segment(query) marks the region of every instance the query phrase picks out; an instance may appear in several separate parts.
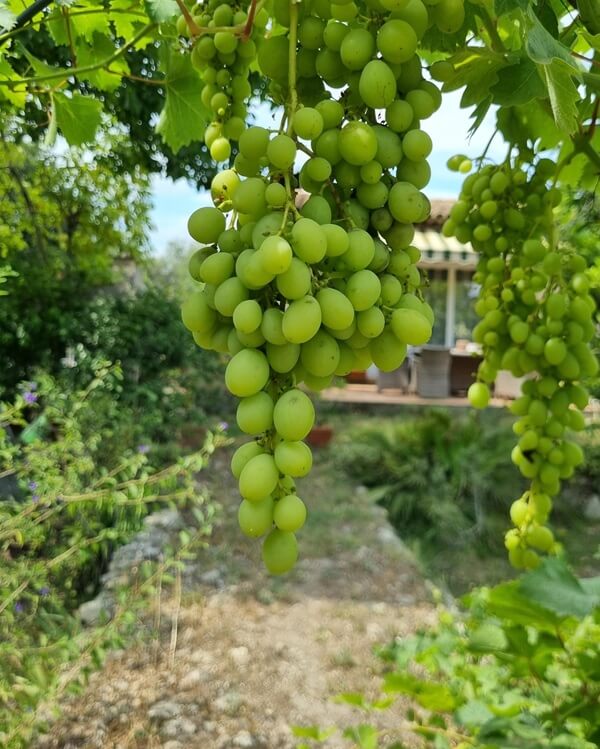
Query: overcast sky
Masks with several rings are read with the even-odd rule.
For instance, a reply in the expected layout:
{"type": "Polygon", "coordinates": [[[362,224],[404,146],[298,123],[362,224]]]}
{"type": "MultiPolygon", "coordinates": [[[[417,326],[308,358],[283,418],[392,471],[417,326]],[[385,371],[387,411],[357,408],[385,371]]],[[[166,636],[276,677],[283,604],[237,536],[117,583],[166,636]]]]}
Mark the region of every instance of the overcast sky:
{"type": "MultiPolygon", "coordinates": [[[[483,151],[494,130],[495,118],[490,115],[470,141],[468,137],[470,122],[468,111],[459,108],[460,94],[449,94],[444,96],[444,103],[438,112],[422,125],[432,138],[434,149],[430,159],[432,170],[432,180],[425,191],[431,199],[457,196],[463,176],[448,171],[445,164],[448,157],[456,153],[465,153],[470,156],[477,156],[483,151]]],[[[206,191],[199,192],[184,180],[174,181],[157,177],[154,181],[152,221],[155,226],[151,234],[151,240],[155,253],[162,254],[170,241],[188,241],[186,227],[188,215],[199,206],[210,204],[210,199],[206,191]]],[[[501,139],[498,135],[487,154],[495,158],[505,154],[501,139]]],[[[263,105],[257,115],[257,123],[271,127],[269,109],[263,105]]]]}

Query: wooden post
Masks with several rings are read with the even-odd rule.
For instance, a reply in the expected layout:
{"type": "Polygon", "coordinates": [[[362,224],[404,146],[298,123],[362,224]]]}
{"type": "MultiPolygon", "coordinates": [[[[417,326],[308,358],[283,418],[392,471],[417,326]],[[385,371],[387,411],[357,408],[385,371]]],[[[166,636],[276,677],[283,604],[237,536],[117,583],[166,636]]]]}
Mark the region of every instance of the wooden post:
{"type": "Polygon", "coordinates": [[[447,270],[447,287],[445,333],[445,346],[449,348],[453,347],[455,343],[454,333],[456,312],[456,267],[450,266],[447,270]]]}

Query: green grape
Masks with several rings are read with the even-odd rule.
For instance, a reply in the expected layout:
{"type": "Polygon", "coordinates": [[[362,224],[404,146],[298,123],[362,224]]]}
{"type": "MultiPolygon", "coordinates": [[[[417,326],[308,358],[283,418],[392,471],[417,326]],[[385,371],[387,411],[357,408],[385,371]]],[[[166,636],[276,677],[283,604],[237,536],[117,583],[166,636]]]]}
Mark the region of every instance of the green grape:
{"type": "Polygon", "coordinates": [[[330,223],[332,218],[332,212],[328,201],[323,197],[319,195],[312,195],[303,206],[300,211],[303,217],[310,219],[320,225],[330,223]]]}
{"type": "Polygon", "coordinates": [[[287,201],[287,192],[284,185],[274,182],[268,185],[265,191],[265,199],[268,205],[279,208],[284,206],[287,201]]]}
{"type": "Polygon", "coordinates": [[[232,316],[237,305],[249,298],[249,291],[237,277],[233,277],[226,280],[218,286],[215,292],[214,299],[215,309],[222,315],[228,317],[232,316]]]}
{"type": "Polygon", "coordinates": [[[216,324],[216,316],[215,312],[208,304],[205,294],[202,292],[195,292],[188,297],[182,305],[181,312],[182,322],[187,329],[194,332],[205,333],[211,330],[216,324]]]}
{"type": "Polygon", "coordinates": [[[324,128],[323,118],[317,109],[309,107],[303,107],[295,112],[292,121],[293,128],[298,137],[307,140],[314,140],[320,135],[324,128]]]}
{"type": "Polygon", "coordinates": [[[296,146],[294,140],[285,134],[278,134],[269,143],[267,147],[267,156],[270,162],[276,167],[282,170],[288,170],[294,163],[296,155],[296,146]]]}
{"type": "Polygon", "coordinates": [[[274,402],[266,392],[262,391],[250,396],[242,399],[238,405],[236,413],[236,420],[238,425],[243,432],[252,435],[257,435],[267,431],[273,426],[273,414],[274,402]]]}
{"type": "Polygon", "coordinates": [[[284,345],[286,341],[282,328],[283,316],[283,311],[275,308],[267,308],[262,315],[261,326],[261,332],[266,341],[275,345],[284,345]]]}
{"type": "Polygon", "coordinates": [[[414,120],[414,113],[412,108],[408,102],[402,99],[396,99],[390,103],[385,112],[387,126],[397,133],[406,132],[410,127],[414,120]]]}
{"type": "Polygon", "coordinates": [[[406,357],[407,349],[406,344],[400,342],[391,330],[386,328],[380,335],[369,343],[369,352],[373,362],[381,371],[388,372],[392,371],[400,367],[406,357]]]}
{"type": "Polygon", "coordinates": [[[223,203],[231,199],[240,183],[239,175],[233,170],[229,169],[216,174],[211,183],[211,196],[213,201],[217,207],[223,203]]]}
{"type": "Polygon", "coordinates": [[[308,474],[312,467],[313,460],[310,448],[303,441],[282,441],[275,447],[274,458],[277,467],[282,474],[294,477],[302,477],[308,474]]]}
{"type": "Polygon", "coordinates": [[[231,358],[225,372],[225,382],[228,389],[232,394],[241,397],[245,397],[256,394],[265,387],[269,378],[269,366],[266,356],[261,352],[254,349],[244,349],[231,358]]]}
{"type": "Polygon", "coordinates": [[[238,521],[240,528],[245,535],[251,538],[257,538],[267,533],[273,528],[274,516],[274,502],[271,496],[259,502],[251,502],[247,500],[242,500],[238,510],[238,521]]]}
{"type": "Polygon", "coordinates": [[[262,554],[263,561],[267,569],[271,574],[276,575],[284,574],[293,568],[296,563],[298,555],[298,551],[297,540],[293,533],[283,531],[276,529],[269,534],[263,543],[262,554]]]}
{"type": "Polygon", "coordinates": [[[310,339],[301,346],[300,360],[306,372],[317,377],[327,377],[333,374],[338,365],[340,356],[338,344],[334,338],[323,330],[318,330],[310,339]]]}
{"type": "Polygon", "coordinates": [[[385,318],[383,312],[377,307],[370,307],[372,308],[359,312],[357,315],[357,327],[360,333],[367,338],[376,338],[383,332],[385,325],[385,318]]]}
{"type": "Polygon", "coordinates": [[[279,292],[288,300],[297,300],[307,295],[311,288],[312,279],[310,268],[298,258],[294,257],[287,271],[276,276],[276,285],[279,292]]]}
{"type": "Polygon", "coordinates": [[[203,262],[199,270],[199,280],[203,281],[210,284],[218,285],[229,278],[232,274],[234,270],[234,258],[228,253],[219,252],[208,256],[203,262]]]}
{"type": "Polygon", "coordinates": [[[243,214],[254,215],[263,215],[266,211],[266,203],[265,194],[266,186],[263,180],[258,177],[251,177],[241,182],[232,198],[233,208],[243,214]]]}
{"type": "Polygon", "coordinates": [[[232,473],[236,479],[239,479],[242,470],[247,463],[252,458],[265,453],[264,449],[258,442],[250,441],[237,448],[232,457],[231,462],[231,469],[232,473]]]}
{"type": "MultiPolygon", "coordinates": [[[[332,165],[336,164],[342,159],[339,144],[339,134],[337,129],[329,129],[324,131],[314,143],[313,148],[316,155],[325,159],[332,165]]],[[[376,152],[376,141],[374,145],[375,148],[374,153],[376,152]]]]}
{"type": "Polygon", "coordinates": [[[291,494],[283,497],[277,501],[273,513],[273,517],[275,524],[280,531],[295,532],[302,528],[306,520],[307,512],[306,507],[302,500],[295,494],[291,494]]]}
{"type": "Polygon", "coordinates": [[[225,228],[225,217],[223,213],[216,208],[210,207],[206,207],[198,209],[191,214],[188,221],[188,232],[193,239],[204,244],[212,244],[216,242],[220,234],[225,228]]]}
{"type": "Polygon", "coordinates": [[[397,89],[396,84],[396,79],[390,67],[384,62],[380,60],[372,60],[366,64],[362,71],[359,83],[359,90],[362,100],[370,107],[374,109],[381,109],[386,107],[394,101],[397,89]]]}
{"type": "Polygon", "coordinates": [[[269,274],[278,275],[288,270],[291,264],[293,255],[291,246],[283,237],[276,235],[271,235],[263,241],[258,252],[260,263],[263,269],[269,274]]]}
{"type": "Polygon", "coordinates": [[[365,268],[372,262],[375,252],[375,245],[372,237],[365,231],[361,229],[353,229],[348,235],[349,244],[348,249],[342,257],[345,266],[351,270],[355,271],[359,271],[365,268]]]}
{"type": "Polygon", "coordinates": [[[416,51],[418,43],[417,35],[411,25],[402,20],[394,19],[385,23],[379,30],[377,34],[377,47],[386,61],[393,63],[400,63],[408,61],[416,51]]]}
{"type": "Polygon", "coordinates": [[[372,34],[364,28],[354,28],[344,35],[343,39],[340,46],[340,57],[342,62],[347,69],[357,71],[362,70],[371,59],[375,50],[375,41],[372,34]]]}
{"type": "Polygon", "coordinates": [[[327,238],[320,226],[314,220],[304,217],[295,222],[291,232],[291,243],[295,253],[300,259],[306,263],[316,263],[323,259],[327,250],[327,238]]]}
{"type": "Polygon", "coordinates": [[[276,345],[271,343],[267,343],[266,350],[267,358],[271,367],[275,372],[282,373],[291,372],[298,362],[300,354],[300,345],[286,342],[280,345],[276,345]]]}
{"type": "Polygon", "coordinates": [[[474,408],[482,409],[488,406],[490,398],[490,393],[489,388],[485,383],[479,382],[471,384],[468,390],[467,396],[470,403],[474,408]]]}
{"type": "Polygon", "coordinates": [[[248,299],[240,303],[235,309],[233,313],[233,323],[237,331],[247,334],[253,333],[260,327],[262,320],[262,309],[257,301],[248,299]]]}
{"type": "Polygon", "coordinates": [[[391,320],[391,327],[393,332],[401,342],[412,345],[421,345],[425,343],[430,339],[432,331],[432,327],[428,319],[420,312],[415,310],[403,308],[398,308],[392,313],[391,320]]]}
{"type": "Polygon", "coordinates": [[[276,487],[279,481],[279,473],[272,455],[266,453],[250,458],[241,471],[239,479],[239,491],[243,498],[251,502],[258,502],[264,500],[272,494],[276,487]]]}
{"type": "Polygon", "coordinates": [[[369,270],[364,269],[352,274],[348,279],[346,287],[346,295],[356,311],[361,311],[366,310],[373,306],[377,301],[381,293],[381,283],[376,274],[369,270]]]}
{"type": "Polygon", "coordinates": [[[239,145],[240,151],[245,157],[251,161],[256,161],[266,154],[267,147],[269,143],[269,133],[265,128],[253,126],[249,128],[242,133],[239,140],[239,145]]]}
{"type": "MultiPolygon", "coordinates": [[[[338,142],[339,151],[342,157],[349,163],[354,165],[361,166],[368,163],[374,159],[377,152],[378,145],[376,136],[373,128],[366,124],[358,121],[351,121],[346,124],[339,133],[338,142]]],[[[323,157],[327,158],[327,154],[321,153],[323,157]]]]}
{"type": "Polygon", "coordinates": [[[354,309],[348,298],[341,292],[332,288],[323,288],[317,293],[316,298],[321,309],[322,317],[322,323],[329,328],[335,330],[343,330],[349,327],[352,323],[354,319],[354,309]]]}
{"type": "Polygon", "coordinates": [[[325,182],[331,175],[332,169],[331,165],[327,160],[320,157],[313,157],[306,162],[303,168],[309,176],[309,177],[317,182],[325,182]]]}
{"type": "Polygon", "coordinates": [[[314,407],[309,397],[299,389],[291,389],[281,396],[275,405],[273,416],[275,429],[280,436],[286,441],[296,441],[304,439],[313,427],[315,418],[314,407]]]}
{"type": "MultiPolygon", "coordinates": [[[[342,122],[344,117],[344,107],[337,101],[331,99],[327,99],[317,103],[315,108],[319,113],[323,120],[325,130],[329,130],[333,128],[337,128],[342,122]]],[[[326,31],[332,26],[332,24],[328,24],[326,31]]],[[[348,29],[345,25],[343,28],[348,29]]]]}
{"type": "Polygon", "coordinates": [[[313,296],[307,295],[299,299],[291,302],[285,311],[283,316],[282,329],[285,336],[289,342],[298,344],[307,342],[312,338],[319,329],[322,319],[321,310],[318,302],[313,296]]]}
{"type": "Polygon", "coordinates": [[[396,182],[390,190],[388,198],[388,207],[393,216],[397,221],[409,224],[424,220],[429,210],[426,200],[422,193],[411,184],[407,182],[396,182]]]}
{"type": "Polygon", "coordinates": [[[417,129],[413,129],[405,133],[402,140],[402,146],[403,152],[406,158],[414,162],[420,162],[430,155],[432,148],[432,142],[430,136],[424,131],[417,129]]]}

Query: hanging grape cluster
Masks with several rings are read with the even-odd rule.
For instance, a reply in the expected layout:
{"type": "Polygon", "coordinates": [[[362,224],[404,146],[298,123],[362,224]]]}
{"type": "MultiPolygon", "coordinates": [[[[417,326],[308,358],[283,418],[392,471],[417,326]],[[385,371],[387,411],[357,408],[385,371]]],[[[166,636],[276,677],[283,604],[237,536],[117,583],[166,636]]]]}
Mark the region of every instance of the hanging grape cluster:
{"type": "MultiPolygon", "coordinates": [[[[473,331],[474,340],[482,345],[484,357],[478,371],[478,381],[471,386],[468,394],[473,407],[484,408],[490,399],[490,387],[500,370],[507,370],[517,377],[525,377],[521,396],[510,405],[517,418],[513,429],[519,439],[511,458],[524,477],[531,480],[530,488],[511,506],[510,515],[515,527],[507,532],[505,542],[512,565],[531,569],[540,562],[539,552],[553,552],[558,548],[551,530],[545,525],[562,480],[570,477],[583,458],[580,446],[569,437],[569,431],[578,432],[586,426],[582,412],[588,402],[588,392],[579,382],[595,375],[599,365],[588,344],[593,336],[595,303],[589,292],[585,258],[559,248],[553,232],[554,223],[553,210],[560,201],[560,192],[547,183],[555,171],[555,163],[541,158],[533,164],[521,164],[518,159],[498,166],[487,165],[465,179],[460,196],[442,231],[472,245],[481,254],[474,280],[482,286],[475,310],[481,319],[473,331]]],[[[465,160],[461,156],[451,159],[449,166],[459,171],[465,160]]]]}
{"type": "MultiPolygon", "coordinates": [[[[243,498],[238,513],[241,530],[250,537],[264,536],[263,559],[270,573],[284,573],[295,564],[298,552],[295,534],[304,524],[307,509],[296,492],[295,480],[309,473],[312,454],[304,440],[314,425],[315,411],[305,389],[322,390],[335,378],[374,364],[388,372],[402,364],[408,345],[423,345],[431,335],[434,314],[422,299],[418,249],[411,245],[415,225],[429,217],[430,203],[421,191],[431,178],[427,159],[433,144],[419,124],[439,107],[441,98],[437,86],[425,78],[417,47],[427,28],[445,17],[462,24],[461,3],[425,4],[417,0],[373,0],[362,7],[351,1],[331,4],[329,0],[295,3],[279,0],[272,5],[277,31],[257,45],[258,66],[269,80],[272,99],[285,105],[282,126],[275,132],[254,125],[240,133],[234,163],[215,177],[210,190],[215,207],[199,208],[189,219],[189,233],[204,246],[191,257],[190,273],[203,286],[185,301],[181,316],[198,345],[230,355],[225,375],[227,388],[240,399],[236,419],[241,430],[254,438],[236,451],[231,466],[243,498]]],[[[227,159],[229,152],[212,147],[215,159],[227,159]]]]}

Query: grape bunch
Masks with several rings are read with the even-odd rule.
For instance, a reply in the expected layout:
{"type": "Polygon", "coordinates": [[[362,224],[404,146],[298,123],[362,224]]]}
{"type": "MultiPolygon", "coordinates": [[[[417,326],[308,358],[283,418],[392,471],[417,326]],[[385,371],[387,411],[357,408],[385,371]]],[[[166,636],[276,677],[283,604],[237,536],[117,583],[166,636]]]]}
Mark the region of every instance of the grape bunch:
{"type": "MultiPolygon", "coordinates": [[[[498,166],[488,165],[465,178],[458,203],[454,205],[442,232],[470,243],[481,254],[474,279],[482,288],[475,309],[481,319],[473,331],[474,340],[482,345],[484,358],[478,370],[478,381],[472,384],[468,393],[471,405],[483,409],[490,399],[490,388],[499,370],[508,370],[516,377],[525,377],[521,396],[509,406],[515,417],[514,431],[519,439],[510,456],[524,477],[531,480],[530,488],[511,506],[510,515],[515,527],[504,538],[512,565],[530,569],[540,563],[539,552],[554,552],[559,548],[550,529],[545,525],[562,480],[569,478],[583,459],[581,448],[568,434],[582,430],[586,424],[582,412],[588,402],[588,393],[580,381],[595,375],[599,365],[589,345],[594,333],[595,302],[589,292],[590,284],[585,272],[587,265],[584,257],[558,247],[553,232],[553,211],[560,201],[560,191],[547,185],[556,165],[547,159],[539,159],[534,164],[508,163],[498,166]]],[[[449,165],[459,171],[465,159],[456,156],[449,165]]]]}
{"type": "MultiPolygon", "coordinates": [[[[268,14],[263,8],[254,16],[249,36],[245,33],[248,16],[247,12],[237,5],[211,0],[205,5],[198,5],[195,9],[194,22],[205,32],[195,38],[191,54],[191,60],[194,67],[199,70],[204,84],[201,95],[202,104],[211,112],[213,117],[203,136],[213,161],[222,162],[229,160],[232,150],[231,141],[237,142],[246,125],[247,111],[247,102],[253,92],[249,79],[250,65],[254,61],[268,21],[268,14]]],[[[186,35],[190,32],[185,19],[182,15],[179,19],[179,31],[186,35]]]]}
{"type": "Polygon", "coordinates": [[[231,466],[242,496],[238,517],[241,530],[250,537],[263,537],[263,559],[270,573],[283,574],[295,564],[298,552],[295,534],[305,522],[306,508],[296,491],[295,480],[309,473],[313,457],[304,440],[314,424],[315,410],[305,390],[318,391],[330,385],[334,378],[374,364],[383,371],[392,371],[403,363],[408,345],[422,345],[431,337],[433,310],[422,299],[418,249],[411,245],[415,224],[426,220],[431,206],[421,190],[428,184],[431,140],[419,125],[441,105],[438,88],[427,79],[416,47],[428,27],[435,22],[432,9],[419,0],[372,2],[359,10],[355,4],[315,0],[311,3],[274,2],[273,11],[278,30],[258,45],[257,64],[270,81],[272,98],[285,104],[284,120],[276,132],[255,125],[241,132],[233,167],[218,173],[210,186],[214,206],[200,208],[189,217],[189,232],[202,246],[190,259],[190,274],[201,286],[183,303],[182,318],[198,345],[230,356],[225,377],[227,387],[238,399],[237,424],[251,439],[235,452],[231,466]]]}

